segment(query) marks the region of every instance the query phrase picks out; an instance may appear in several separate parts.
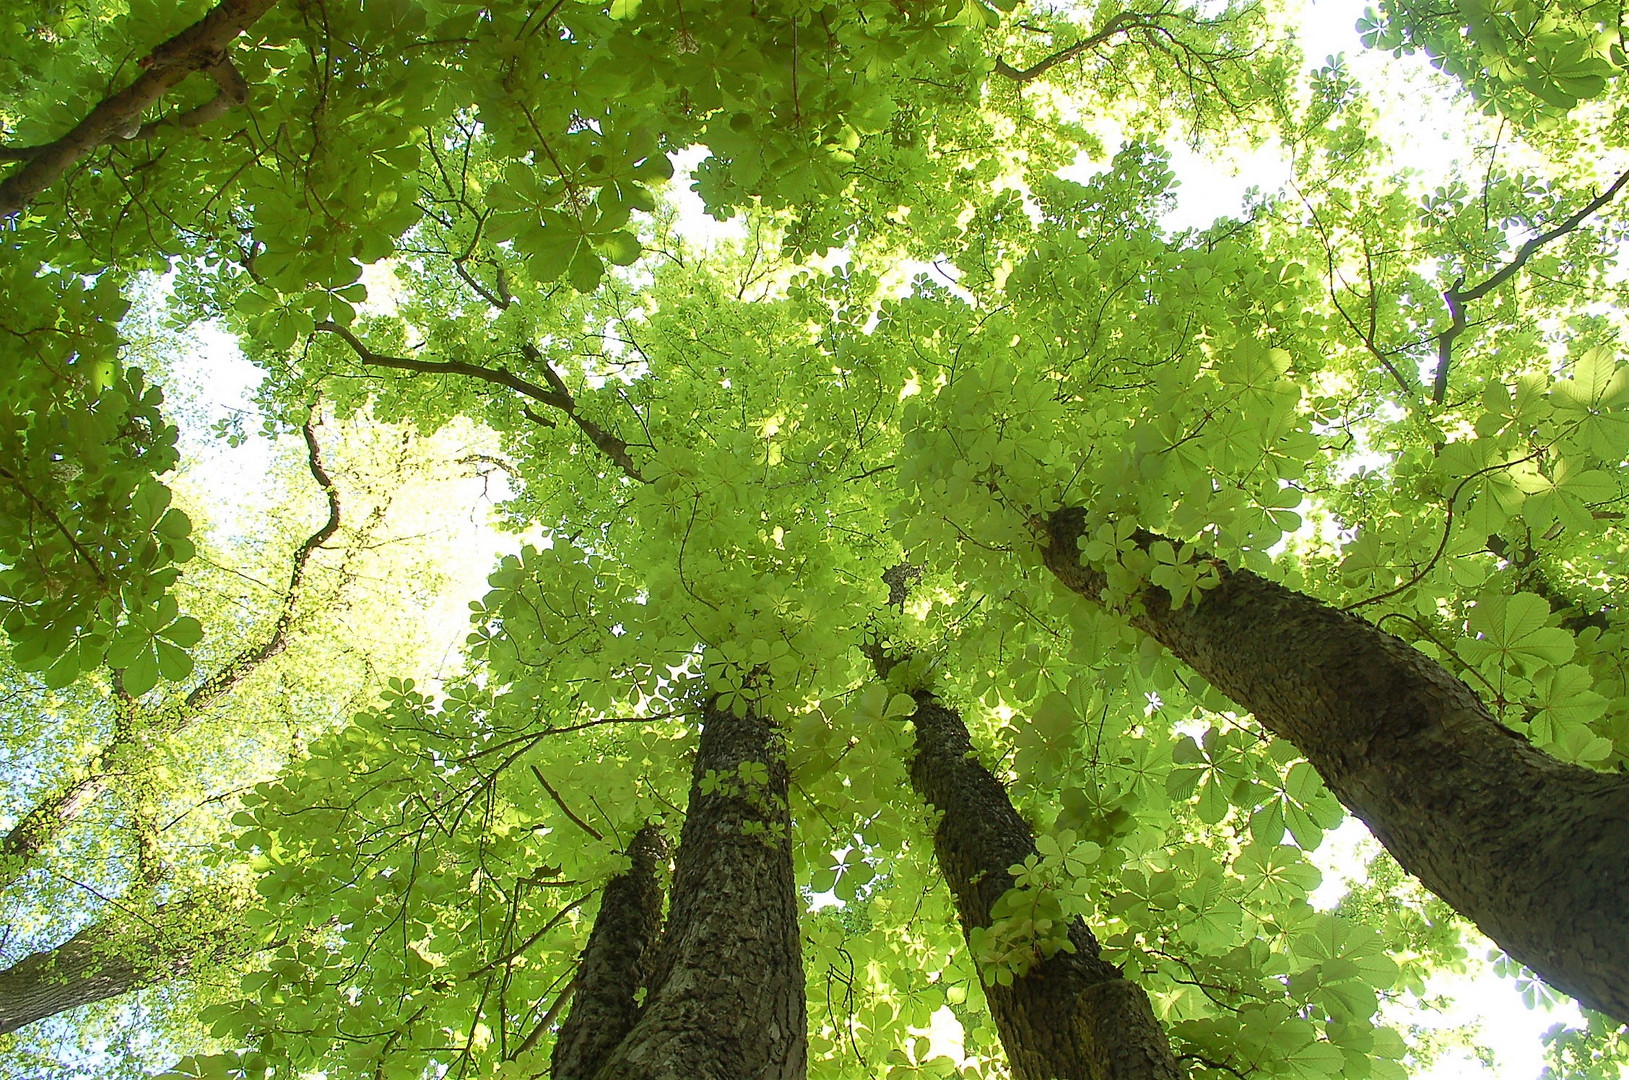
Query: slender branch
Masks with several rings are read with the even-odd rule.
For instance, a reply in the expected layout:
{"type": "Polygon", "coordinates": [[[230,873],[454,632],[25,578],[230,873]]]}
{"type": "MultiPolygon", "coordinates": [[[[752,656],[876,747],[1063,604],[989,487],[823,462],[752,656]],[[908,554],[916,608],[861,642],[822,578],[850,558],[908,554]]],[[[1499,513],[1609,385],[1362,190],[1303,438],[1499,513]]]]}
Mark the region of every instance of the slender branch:
{"type": "Polygon", "coordinates": [[[570,809],[556,789],[551,786],[536,765],[532,764],[530,768],[539,782],[567,817],[591,836],[597,841],[603,841],[603,834],[590,825],[570,809]]]}
{"type": "Polygon", "coordinates": [[[10,482],[59,532],[78,556],[91,570],[101,584],[106,587],[110,584],[107,576],[92,554],[63,522],[60,517],[27,486],[23,483],[22,479],[0,466],[0,478],[10,482]]]}
{"type": "Polygon", "coordinates": [[[1152,25],[1143,21],[1140,15],[1130,12],[1122,12],[1112,18],[1099,30],[1073,45],[1051,55],[1024,69],[1016,69],[999,56],[995,63],[995,72],[1018,83],[1025,83],[1035,80],[1052,68],[1099,46],[1116,34],[1134,27],[1152,25]]]}
{"type": "Polygon", "coordinates": [[[540,928],[518,946],[508,952],[469,974],[467,978],[472,979],[513,961],[554,928],[573,911],[591,898],[599,889],[594,889],[584,894],[561,909],[540,928]]]}
{"type": "Polygon", "coordinates": [[[1512,461],[1499,463],[1479,469],[1462,478],[1451,494],[1445,513],[1443,535],[1436,550],[1428,561],[1410,578],[1394,588],[1340,608],[1341,612],[1349,612],[1398,595],[1421,581],[1439,561],[1447,548],[1451,534],[1457,500],[1464,487],[1472,480],[1489,473],[1519,465],[1539,457],[1542,450],[1512,461]]]}
{"type": "Polygon", "coordinates": [[[1511,260],[1491,276],[1469,289],[1463,289],[1464,279],[1463,275],[1443,293],[1451,318],[1451,325],[1438,338],[1438,360],[1432,394],[1434,404],[1441,405],[1445,399],[1454,343],[1467,327],[1466,305],[1480,299],[1510,280],[1531,258],[1543,246],[1574,231],[1589,217],[1610,203],[1629,182],[1629,171],[1624,171],[1611,186],[1558,225],[1526,241],[1511,260]]]}
{"type": "Polygon", "coordinates": [[[337,488],[323,464],[313,425],[309,417],[301,429],[308,451],[309,471],[326,497],[328,506],[328,518],[295,550],[288,583],[284,591],[278,617],[268,638],[258,645],[242,651],[191,691],[184,700],[183,716],[205,707],[238,684],[262,663],[280,653],[285,647],[301,592],[307,565],[312,554],[335,534],[340,524],[340,502],[337,488]]]}
{"type": "Polygon", "coordinates": [[[217,106],[204,105],[172,121],[190,127],[222,112],[247,95],[247,87],[239,74],[226,63],[226,52],[236,37],[260,19],[277,0],[224,0],[203,18],[154,48],[139,64],[144,70],[128,87],[102,100],[83,120],[53,142],[25,149],[13,148],[8,156],[24,163],[0,183],[0,219],[19,213],[84,157],[116,139],[133,138],[143,135],[142,113],[194,71],[208,71],[218,83],[217,106]],[[182,118],[210,108],[217,110],[189,122],[182,118]]]}
{"type": "Polygon", "coordinates": [[[1179,1062],[1192,1061],[1208,1069],[1215,1071],[1224,1071],[1243,1080],[1247,1080],[1246,1073],[1225,1062],[1217,1061],[1195,1053],[1180,1055],[1176,1060],[1179,1062]]]}
{"type": "Polygon", "coordinates": [[[217,93],[207,101],[186,111],[142,124],[133,138],[138,139],[150,138],[168,129],[187,130],[201,126],[223,115],[232,108],[247,103],[249,86],[242,76],[229,60],[223,60],[206,71],[217,84],[217,93]]]}
{"type": "MultiPolygon", "coordinates": [[[[121,672],[115,668],[112,674],[121,714],[113,737],[86,760],[79,776],[36,803],[0,841],[0,889],[14,883],[51,841],[107,788],[111,777],[119,770],[129,748],[135,743],[134,700],[123,689],[121,672]]],[[[328,499],[329,518],[293,553],[291,574],[272,633],[259,645],[243,650],[191,691],[173,712],[174,731],[184,727],[205,707],[238,684],[266,660],[280,653],[286,645],[309,557],[337,531],[341,519],[337,490],[322,462],[314,431],[309,421],[302,428],[308,449],[309,469],[328,499]]]]}
{"type": "Polygon", "coordinates": [[[350,346],[365,366],[381,367],[418,373],[462,375],[505,386],[533,400],[568,414],[574,403],[569,395],[554,392],[500,368],[495,369],[460,361],[427,361],[377,354],[348,328],[330,320],[316,324],[314,330],[339,336],[350,346]]]}
{"type": "Polygon", "coordinates": [[[545,378],[556,394],[564,398],[566,403],[561,409],[598,449],[608,457],[629,477],[640,483],[649,483],[632,460],[627,443],[577,412],[575,399],[555,369],[534,345],[528,342],[521,347],[528,360],[541,367],[545,378]]]}
{"type": "MultiPolygon", "coordinates": [[[[462,375],[505,386],[532,400],[561,412],[586,435],[592,444],[612,461],[625,475],[639,483],[649,483],[632,459],[627,443],[578,411],[575,397],[541,351],[529,342],[521,346],[528,361],[540,367],[548,384],[546,388],[514,374],[503,368],[490,368],[462,361],[413,359],[383,355],[373,351],[350,329],[332,321],[325,321],[314,326],[315,331],[336,335],[347,343],[365,366],[382,367],[418,373],[462,375]]],[[[554,426],[551,421],[523,405],[527,418],[544,426],[554,426]]]]}
{"type": "Polygon", "coordinates": [[[551,1026],[575,992],[577,983],[574,978],[560,993],[548,1010],[528,1035],[510,1056],[511,1060],[518,1058],[534,1048],[539,1039],[551,1026]]]}

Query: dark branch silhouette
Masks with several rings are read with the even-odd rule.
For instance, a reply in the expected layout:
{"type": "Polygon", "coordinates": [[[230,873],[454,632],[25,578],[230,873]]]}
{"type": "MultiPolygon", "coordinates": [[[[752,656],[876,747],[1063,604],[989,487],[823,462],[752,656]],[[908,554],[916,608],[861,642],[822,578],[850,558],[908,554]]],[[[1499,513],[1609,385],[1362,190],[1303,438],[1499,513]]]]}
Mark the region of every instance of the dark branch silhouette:
{"type": "MultiPolygon", "coordinates": [[[[631,457],[627,443],[578,411],[576,399],[547,358],[530,342],[522,344],[522,351],[528,361],[541,369],[549,387],[540,386],[503,368],[491,368],[462,361],[446,360],[420,360],[380,354],[371,349],[351,330],[330,320],[315,325],[315,331],[334,335],[345,341],[365,366],[382,367],[415,373],[460,375],[507,387],[527,398],[562,413],[607,457],[628,477],[640,483],[649,483],[631,457]]],[[[537,423],[553,427],[553,422],[524,406],[525,416],[537,423]]]]}
{"type": "Polygon", "coordinates": [[[1442,294],[1453,321],[1438,338],[1438,359],[1433,388],[1433,402],[1439,406],[1445,401],[1454,342],[1467,327],[1466,305],[1479,300],[1511,279],[1529,260],[1543,246],[1574,231],[1589,217],[1610,203],[1629,180],[1629,171],[1625,171],[1611,186],[1557,226],[1526,241],[1509,262],[1495,273],[1472,288],[1463,289],[1463,275],[1442,294]]]}
{"type": "Polygon", "coordinates": [[[1103,44],[1114,35],[1137,26],[1151,25],[1136,13],[1122,12],[1112,18],[1099,30],[1071,46],[1059,51],[1024,69],[1016,69],[999,56],[995,63],[995,72],[1016,82],[1025,83],[1035,80],[1049,70],[1103,44]]]}

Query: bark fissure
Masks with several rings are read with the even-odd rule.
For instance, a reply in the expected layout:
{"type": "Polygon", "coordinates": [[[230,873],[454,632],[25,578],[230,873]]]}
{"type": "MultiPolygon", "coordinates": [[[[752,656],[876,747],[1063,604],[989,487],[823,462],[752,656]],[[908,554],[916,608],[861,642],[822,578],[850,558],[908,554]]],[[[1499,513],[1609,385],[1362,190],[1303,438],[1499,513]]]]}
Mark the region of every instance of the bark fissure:
{"type": "Polygon", "coordinates": [[[640,1017],[639,990],[644,987],[661,926],[663,897],[661,875],[668,853],[659,826],[647,825],[636,833],[628,849],[631,867],[607,882],[590,937],[579,960],[571,1008],[557,1036],[551,1058],[551,1080],[591,1080],[640,1017]]]}
{"type": "MultiPolygon", "coordinates": [[[[1178,611],[1163,589],[1147,585],[1137,594],[1130,620],[1307,757],[1339,800],[1362,821],[1400,864],[1507,952],[1558,989],[1622,1022],[1629,1017],[1629,778],[1593,772],[1552,758],[1498,722],[1475,692],[1438,663],[1366,621],[1250,573],[1221,567],[1221,583],[1178,611]]],[[[1064,509],[1051,517],[1045,563],[1065,586],[1098,603],[1107,584],[1102,572],[1079,565],[1077,545],[1085,520],[1079,509],[1064,509]]]]}
{"type": "Polygon", "coordinates": [[[805,988],[798,921],[801,902],[795,886],[790,846],[789,783],[783,737],[773,724],[753,715],[738,716],[709,704],[705,709],[688,805],[675,862],[667,926],[647,980],[647,999],[640,1017],[597,1075],[601,1080],[801,1080],[806,1074],[805,988]]]}
{"type": "Polygon", "coordinates": [[[137,990],[166,979],[190,975],[203,961],[228,962],[246,957],[254,948],[233,906],[212,898],[166,904],[150,912],[146,921],[114,911],[53,948],[31,954],[0,972],[0,1036],[56,1014],[137,990]]]}
{"type": "MultiPolygon", "coordinates": [[[[1007,985],[985,980],[983,989],[1016,1080],[1178,1080],[1182,1075],[1144,991],[1116,966],[1100,957],[1099,943],[1078,917],[1068,928],[1073,952],[1059,950],[1007,985]]],[[[978,760],[961,716],[924,691],[916,693],[915,754],[909,771],[915,792],[942,814],[933,836],[936,859],[950,887],[965,934],[991,925],[993,905],[1014,883],[1009,867],[1038,852],[1031,831],[1012,805],[1003,785],[978,760]]]]}

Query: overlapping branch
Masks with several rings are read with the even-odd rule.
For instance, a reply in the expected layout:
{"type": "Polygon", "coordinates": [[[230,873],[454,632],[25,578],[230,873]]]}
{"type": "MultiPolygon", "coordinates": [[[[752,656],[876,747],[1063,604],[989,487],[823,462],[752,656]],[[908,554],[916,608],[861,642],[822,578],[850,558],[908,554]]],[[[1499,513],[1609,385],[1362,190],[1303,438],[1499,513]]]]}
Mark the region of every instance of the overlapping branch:
{"type": "Polygon", "coordinates": [[[1112,18],[1101,28],[1080,41],[1045,58],[1023,69],[1015,68],[999,56],[995,63],[995,72],[1015,82],[1024,83],[1034,81],[1051,69],[1098,47],[1117,34],[1141,26],[1152,25],[1136,13],[1127,11],[1118,14],[1112,18]]]}
{"type": "MultiPolygon", "coordinates": [[[[106,788],[127,753],[135,746],[143,726],[135,723],[135,701],[125,700],[121,691],[121,713],[112,737],[85,762],[79,775],[35,804],[0,840],[0,890],[15,882],[64,827],[76,819],[106,788]]],[[[192,722],[203,710],[284,649],[297,608],[308,563],[313,553],[333,536],[340,526],[339,493],[324,465],[312,422],[308,420],[302,430],[308,450],[308,468],[327,498],[328,517],[296,550],[273,630],[261,643],[244,649],[187,694],[179,706],[168,711],[170,731],[180,730],[192,722]]]]}
{"type": "Polygon", "coordinates": [[[260,644],[243,650],[191,691],[184,700],[184,709],[191,711],[202,709],[238,684],[262,663],[280,653],[285,647],[301,594],[308,562],[314,552],[332,538],[339,528],[341,511],[338,490],[323,464],[313,425],[309,418],[301,429],[308,451],[308,469],[327,499],[328,517],[295,551],[292,557],[290,575],[271,634],[260,644]]]}
{"type": "MultiPolygon", "coordinates": [[[[640,483],[648,483],[631,456],[627,443],[579,411],[577,401],[559,374],[537,348],[529,342],[521,346],[527,361],[541,368],[548,386],[542,386],[500,367],[495,368],[454,360],[424,360],[380,354],[369,347],[349,328],[329,320],[316,324],[315,331],[331,334],[345,341],[364,366],[387,368],[415,373],[459,375],[503,386],[532,401],[564,414],[579,430],[629,478],[640,483]]],[[[527,418],[545,426],[554,426],[553,421],[522,405],[527,418]]]]}

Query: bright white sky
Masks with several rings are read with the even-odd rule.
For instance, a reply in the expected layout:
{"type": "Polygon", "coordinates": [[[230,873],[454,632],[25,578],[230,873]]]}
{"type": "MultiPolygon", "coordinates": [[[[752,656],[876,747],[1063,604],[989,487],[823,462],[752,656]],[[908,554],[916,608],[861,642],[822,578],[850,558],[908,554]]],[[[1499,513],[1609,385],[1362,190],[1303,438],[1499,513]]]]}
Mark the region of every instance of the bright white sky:
{"type": "MultiPolygon", "coordinates": [[[[1439,97],[1422,90],[1422,63],[1363,53],[1353,26],[1364,10],[1364,0],[1310,0],[1300,11],[1297,31],[1309,60],[1318,66],[1326,56],[1344,52],[1355,78],[1380,99],[1383,126],[1416,168],[1429,177],[1470,156],[1462,113],[1446,108],[1439,97]]],[[[1479,960],[1466,975],[1442,975],[1430,987],[1456,1002],[1449,1014],[1398,1014],[1388,1017],[1393,1023],[1438,1027],[1475,1024],[1495,1063],[1491,1070],[1464,1053],[1448,1053],[1433,1070],[1415,1074],[1421,1080],[1495,1076],[1503,1080],[1536,1080],[1542,1069],[1541,1033],[1556,1023],[1581,1024],[1581,1017],[1572,1003],[1555,1010],[1528,1010],[1509,981],[1495,978],[1479,960]]],[[[1173,167],[1181,183],[1176,208],[1166,221],[1173,230],[1206,225],[1219,215],[1238,212],[1248,187],[1275,190],[1288,179],[1289,169],[1273,146],[1226,162],[1208,159],[1173,141],[1173,167]]],[[[206,428],[192,428],[183,432],[190,476],[223,508],[253,497],[271,461],[271,447],[257,437],[236,450],[210,439],[206,428]]],[[[181,366],[197,376],[200,400],[214,421],[234,412],[247,412],[250,431],[259,426],[249,401],[260,374],[243,359],[231,337],[212,327],[199,327],[200,350],[181,366]]],[[[501,551],[515,550],[519,541],[465,520],[458,527],[460,549],[472,554],[467,591],[443,613],[449,663],[466,630],[461,603],[479,594],[484,574],[501,551]]],[[[1325,872],[1325,883],[1313,899],[1321,906],[1332,906],[1377,847],[1359,822],[1350,821],[1328,837],[1313,858],[1325,872]]],[[[700,244],[745,233],[739,222],[717,223],[702,212],[700,200],[681,182],[700,154],[681,154],[679,180],[670,193],[680,204],[680,229],[700,244]]],[[[960,1030],[948,1012],[934,1020],[933,1049],[959,1056],[960,1030]]]]}

